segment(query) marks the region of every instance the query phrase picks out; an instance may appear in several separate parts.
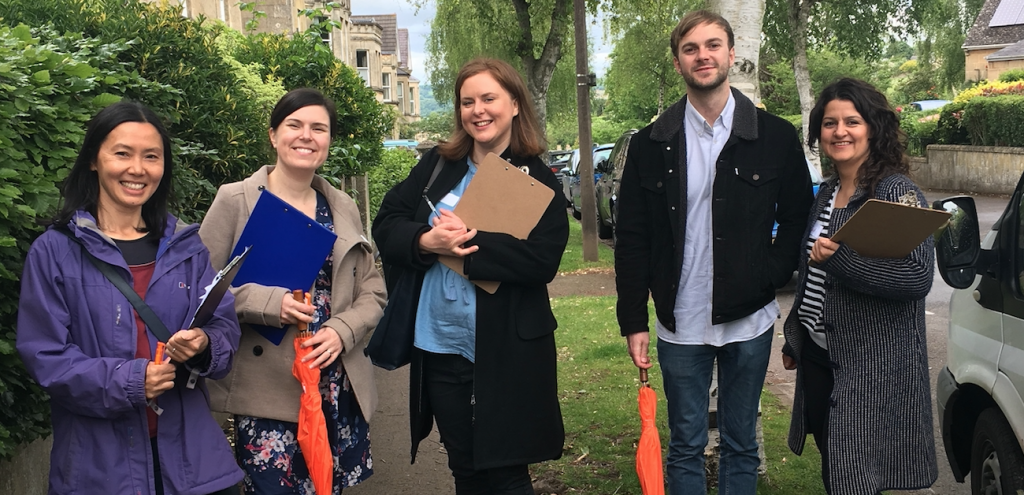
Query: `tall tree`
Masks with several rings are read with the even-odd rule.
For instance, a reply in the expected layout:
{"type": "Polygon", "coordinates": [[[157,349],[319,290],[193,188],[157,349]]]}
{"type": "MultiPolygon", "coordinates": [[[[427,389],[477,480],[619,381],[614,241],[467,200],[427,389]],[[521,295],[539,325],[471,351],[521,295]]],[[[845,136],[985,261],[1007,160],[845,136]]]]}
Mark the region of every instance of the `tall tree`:
{"type": "Polygon", "coordinates": [[[965,56],[962,46],[967,34],[985,1],[983,0],[936,0],[932,8],[922,11],[921,25],[930,49],[931,61],[936,67],[935,79],[944,92],[963,86],[965,79],[965,56]]]}
{"type": "Polygon", "coordinates": [[[608,97],[608,112],[615,121],[647,123],[682,95],[683,89],[681,79],[674,69],[670,44],[670,34],[684,13],[700,5],[700,0],[679,1],[675,0],[612,0],[607,3],[609,14],[607,22],[608,36],[614,46],[605,80],[608,97]]]}
{"type": "Polygon", "coordinates": [[[518,67],[523,74],[542,125],[546,125],[549,91],[557,69],[566,70],[569,77],[574,75],[572,56],[567,58],[568,63],[559,63],[566,53],[572,54],[571,0],[410,0],[414,5],[421,6],[429,2],[435,3],[436,12],[426,46],[429,56],[427,67],[434,92],[439,98],[453,98],[455,80],[459,66],[476,56],[488,56],[505,60],[518,67]]]}
{"type": "Polygon", "coordinates": [[[904,35],[915,35],[919,24],[920,12],[926,10],[939,0],[767,0],[764,30],[769,44],[774,50],[791,58],[803,117],[803,135],[807,136],[808,116],[814,102],[808,65],[808,50],[827,48],[859,58],[872,59],[883,53],[886,43],[904,35]]]}
{"type": "Polygon", "coordinates": [[[726,18],[734,30],[735,42],[735,60],[729,75],[730,84],[738,89],[756,104],[760,102],[759,77],[758,71],[761,42],[761,31],[765,8],[765,0],[708,0],[708,8],[726,18]]]}

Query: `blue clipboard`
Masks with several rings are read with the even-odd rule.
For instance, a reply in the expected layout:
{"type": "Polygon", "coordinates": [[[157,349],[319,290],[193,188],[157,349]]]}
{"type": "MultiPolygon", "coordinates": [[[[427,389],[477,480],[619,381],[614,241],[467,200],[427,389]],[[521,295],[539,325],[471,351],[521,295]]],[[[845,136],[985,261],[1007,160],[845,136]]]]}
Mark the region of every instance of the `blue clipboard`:
{"type": "MultiPolygon", "coordinates": [[[[311,287],[333,246],[337,236],[332,232],[268,191],[263,190],[231,255],[232,258],[238,255],[248,246],[252,246],[246,260],[235,277],[232,286],[237,287],[250,283],[285,288],[289,290],[299,289],[306,291],[311,287]]],[[[287,329],[261,325],[249,325],[275,345],[280,345],[287,329]]]]}

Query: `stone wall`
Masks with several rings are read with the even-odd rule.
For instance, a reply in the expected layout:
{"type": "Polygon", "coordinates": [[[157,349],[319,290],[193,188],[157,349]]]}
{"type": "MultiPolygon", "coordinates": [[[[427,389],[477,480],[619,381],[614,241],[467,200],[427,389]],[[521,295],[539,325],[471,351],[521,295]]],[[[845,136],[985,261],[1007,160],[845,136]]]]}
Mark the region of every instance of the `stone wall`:
{"type": "Polygon", "coordinates": [[[912,175],[916,183],[923,188],[989,194],[1011,194],[1015,188],[1024,168],[1024,148],[967,146],[955,145],[928,145],[927,150],[927,159],[915,158],[911,162],[912,175]]]}
{"type": "Polygon", "coordinates": [[[10,461],[0,461],[0,494],[35,495],[46,495],[48,486],[49,456],[52,445],[52,437],[48,437],[19,447],[10,461]]]}

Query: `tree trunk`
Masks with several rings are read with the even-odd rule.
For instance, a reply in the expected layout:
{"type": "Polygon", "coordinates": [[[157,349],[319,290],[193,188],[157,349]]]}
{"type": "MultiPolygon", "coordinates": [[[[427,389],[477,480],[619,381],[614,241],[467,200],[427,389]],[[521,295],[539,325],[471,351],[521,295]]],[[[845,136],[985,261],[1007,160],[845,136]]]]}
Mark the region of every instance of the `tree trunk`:
{"type": "Polygon", "coordinates": [[[803,138],[801,143],[804,149],[805,155],[821,174],[821,166],[819,157],[817,153],[812,153],[807,144],[809,117],[810,112],[814,105],[807,56],[807,38],[808,22],[813,0],[790,0],[789,7],[789,24],[794,42],[794,49],[793,68],[801,109],[803,138]]]}
{"type": "Polygon", "coordinates": [[[540,56],[536,58],[528,0],[512,0],[520,30],[523,37],[516,50],[521,59],[526,78],[527,86],[532,95],[540,126],[542,135],[546,135],[546,96],[555,67],[562,54],[563,43],[570,22],[568,6],[570,0],[556,0],[552,13],[551,25],[540,56]]]}
{"type": "Polygon", "coordinates": [[[735,42],[735,61],[730,71],[729,78],[730,85],[739,90],[756,104],[760,103],[758,71],[761,40],[761,31],[765,6],[765,0],[708,0],[708,8],[726,18],[734,30],[735,42]]]}

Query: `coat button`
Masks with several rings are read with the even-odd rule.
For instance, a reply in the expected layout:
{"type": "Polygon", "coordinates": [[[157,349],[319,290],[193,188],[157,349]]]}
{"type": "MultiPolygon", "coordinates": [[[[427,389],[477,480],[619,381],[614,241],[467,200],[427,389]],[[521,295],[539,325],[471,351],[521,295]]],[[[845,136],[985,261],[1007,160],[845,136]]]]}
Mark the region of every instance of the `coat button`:
{"type": "Polygon", "coordinates": [[[666,149],[667,150],[671,150],[671,146],[667,146],[666,149]]]}
{"type": "Polygon", "coordinates": [[[253,354],[256,356],[260,356],[263,354],[263,350],[262,346],[258,345],[253,347],[253,354]]]}
{"type": "Polygon", "coordinates": [[[661,181],[659,181],[656,183],[656,187],[661,188],[663,184],[661,181]]]}
{"type": "Polygon", "coordinates": [[[676,209],[675,205],[674,207],[673,205],[670,209],[673,211],[677,210],[676,209]]]}
{"type": "Polygon", "coordinates": [[[673,169],[669,169],[668,172],[669,174],[673,173],[673,169]]]}
{"type": "Polygon", "coordinates": [[[261,191],[265,190],[265,186],[261,185],[256,188],[261,191]]]}
{"type": "Polygon", "coordinates": [[[757,174],[755,173],[752,177],[754,181],[755,181],[759,180],[759,174],[757,174]]]}

